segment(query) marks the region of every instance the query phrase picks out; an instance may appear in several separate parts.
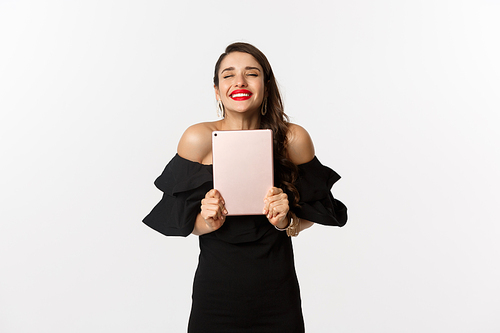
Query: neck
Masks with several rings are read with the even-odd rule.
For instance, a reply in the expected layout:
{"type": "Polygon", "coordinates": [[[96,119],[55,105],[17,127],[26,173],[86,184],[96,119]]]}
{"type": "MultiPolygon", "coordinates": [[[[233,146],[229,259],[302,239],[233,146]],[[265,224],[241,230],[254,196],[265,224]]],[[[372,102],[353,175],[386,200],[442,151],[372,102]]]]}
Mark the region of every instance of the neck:
{"type": "Polygon", "coordinates": [[[249,130],[256,129],[260,128],[260,113],[256,113],[251,115],[249,115],[239,113],[233,114],[235,113],[228,113],[225,118],[221,120],[221,130],[249,130]]]}

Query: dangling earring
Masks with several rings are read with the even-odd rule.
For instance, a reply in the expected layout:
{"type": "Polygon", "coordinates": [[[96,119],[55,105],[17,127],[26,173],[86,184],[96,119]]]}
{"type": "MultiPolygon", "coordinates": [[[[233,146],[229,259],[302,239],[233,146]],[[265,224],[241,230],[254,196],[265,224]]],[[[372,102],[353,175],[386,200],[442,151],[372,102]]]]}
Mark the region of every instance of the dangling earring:
{"type": "Polygon", "coordinates": [[[261,111],[261,115],[264,116],[267,112],[267,98],[265,98],[262,104],[261,111]]]}
{"type": "Polygon", "coordinates": [[[217,116],[220,118],[224,118],[225,116],[225,110],[221,100],[218,100],[217,107],[217,116]]]}

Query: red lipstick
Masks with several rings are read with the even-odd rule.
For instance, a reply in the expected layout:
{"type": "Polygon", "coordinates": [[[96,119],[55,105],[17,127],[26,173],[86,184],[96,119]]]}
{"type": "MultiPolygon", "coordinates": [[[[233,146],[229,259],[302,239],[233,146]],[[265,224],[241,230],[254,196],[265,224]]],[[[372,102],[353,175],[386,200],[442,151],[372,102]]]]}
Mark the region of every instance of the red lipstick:
{"type": "Polygon", "coordinates": [[[237,89],[239,90],[234,90],[230,95],[230,96],[233,100],[238,101],[248,100],[252,95],[252,94],[249,90],[243,89],[237,89]]]}

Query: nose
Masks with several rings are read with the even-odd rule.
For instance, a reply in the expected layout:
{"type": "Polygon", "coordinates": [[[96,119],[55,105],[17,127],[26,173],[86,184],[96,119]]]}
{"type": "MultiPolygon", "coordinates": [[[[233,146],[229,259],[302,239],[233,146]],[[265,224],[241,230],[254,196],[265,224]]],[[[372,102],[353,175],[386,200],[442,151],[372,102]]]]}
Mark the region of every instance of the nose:
{"type": "Polygon", "coordinates": [[[237,75],[236,76],[235,85],[238,87],[245,87],[247,86],[247,82],[245,76],[243,74],[239,74],[237,75]]]}

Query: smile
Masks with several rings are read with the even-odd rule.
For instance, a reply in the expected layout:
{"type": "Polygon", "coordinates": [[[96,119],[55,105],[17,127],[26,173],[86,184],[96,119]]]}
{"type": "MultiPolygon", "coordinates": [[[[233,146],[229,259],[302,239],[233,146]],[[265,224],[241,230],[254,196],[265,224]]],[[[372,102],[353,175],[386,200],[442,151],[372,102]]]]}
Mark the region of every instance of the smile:
{"type": "Polygon", "coordinates": [[[249,99],[252,95],[253,94],[249,91],[245,89],[240,89],[232,92],[230,96],[233,100],[240,101],[249,99]]]}

